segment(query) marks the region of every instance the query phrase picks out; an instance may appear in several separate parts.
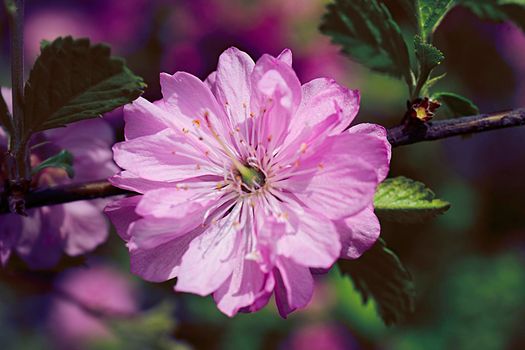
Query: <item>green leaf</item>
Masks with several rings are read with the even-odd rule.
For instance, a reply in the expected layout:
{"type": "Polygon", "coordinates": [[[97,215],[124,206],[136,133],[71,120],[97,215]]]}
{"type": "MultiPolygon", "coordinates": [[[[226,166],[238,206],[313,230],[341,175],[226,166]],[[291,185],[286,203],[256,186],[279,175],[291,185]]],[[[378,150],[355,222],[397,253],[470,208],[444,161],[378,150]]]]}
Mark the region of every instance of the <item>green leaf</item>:
{"type": "Polygon", "coordinates": [[[429,94],[429,89],[433,87],[435,84],[446,76],[446,73],[443,73],[443,74],[433,77],[427,80],[422,89],[422,91],[421,95],[424,96],[428,96],[429,94]]]}
{"type": "Polygon", "coordinates": [[[39,172],[46,168],[60,168],[66,171],[69,178],[73,178],[75,174],[73,167],[73,157],[71,153],[66,150],[63,150],[55,155],[45,160],[38,165],[32,169],[32,175],[36,175],[39,172]]]}
{"type": "Polygon", "coordinates": [[[479,114],[479,110],[477,106],[471,101],[465,97],[454,93],[446,92],[439,92],[432,95],[432,99],[437,100],[442,103],[446,105],[455,117],[462,116],[469,116],[479,114]]]}
{"type": "Polygon", "coordinates": [[[348,275],[352,280],[356,289],[361,294],[364,304],[371,298],[375,300],[379,314],[383,320],[387,325],[398,323],[405,319],[414,310],[415,298],[415,290],[411,276],[394,252],[387,248],[385,242],[380,238],[372,248],[367,251],[359,258],[355,260],[339,260],[338,265],[340,270],[343,275],[348,275]]]}
{"type": "Polygon", "coordinates": [[[444,54],[441,51],[431,44],[426,43],[418,34],[414,38],[414,46],[417,58],[420,64],[421,70],[429,72],[443,62],[445,58],[444,54]]]}
{"type": "Polygon", "coordinates": [[[411,223],[420,222],[434,217],[445,212],[451,205],[447,202],[439,199],[435,199],[435,194],[422,183],[400,176],[402,177],[391,178],[386,180],[379,185],[374,200],[375,212],[381,219],[405,223],[411,223]]]}
{"type": "Polygon", "coordinates": [[[407,46],[398,24],[394,21],[388,9],[382,4],[378,4],[377,0],[337,0],[327,6],[327,12],[323,17],[320,31],[331,37],[333,43],[341,45],[343,53],[358,62],[373,70],[398,77],[402,77],[407,81],[411,81],[410,62],[407,46]]]}
{"type": "Polygon", "coordinates": [[[55,39],[52,43],[43,42],[41,52],[35,63],[25,87],[25,128],[24,133],[26,137],[34,132],[62,126],[77,121],[95,117],[132,101],[141,95],[145,86],[141,78],[133,74],[126,66],[122,59],[111,57],[109,47],[100,44],[92,45],[88,39],[74,39],[69,37],[55,39]]]}
{"type": "Polygon", "coordinates": [[[7,106],[6,102],[3,97],[1,93],[0,94],[0,122],[1,124],[9,134],[12,134],[13,130],[12,122],[11,119],[11,115],[7,106]]]}
{"type": "Polygon", "coordinates": [[[448,12],[453,6],[457,0],[418,0],[418,4],[420,24],[420,31],[422,38],[426,41],[432,41],[429,40],[445,16],[448,12]]]}
{"type": "Polygon", "coordinates": [[[468,8],[479,17],[483,19],[486,19],[498,22],[509,21],[513,22],[525,32],[525,0],[456,0],[458,4],[468,8]]]}

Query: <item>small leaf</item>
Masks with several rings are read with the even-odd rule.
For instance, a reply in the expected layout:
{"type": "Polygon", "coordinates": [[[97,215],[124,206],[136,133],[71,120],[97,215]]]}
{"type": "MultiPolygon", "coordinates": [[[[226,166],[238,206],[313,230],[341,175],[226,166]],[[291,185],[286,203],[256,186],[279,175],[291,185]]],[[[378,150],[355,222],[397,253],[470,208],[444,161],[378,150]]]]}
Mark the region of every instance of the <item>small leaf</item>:
{"type": "Polygon", "coordinates": [[[343,275],[348,275],[352,280],[355,288],[362,296],[364,304],[371,298],[375,300],[377,307],[379,313],[384,322],[388,325],[401,322],[414,310],[415,298],[415,290],[411,276],[394,252],[387,248],[385,242],[380,238],[372,248],[367,251],[359,258],[355,260],[339,260],[338,265],[340,270],[343,275]]]}
{"type": "Polygon", "coordinates": [[[422,89],[422,90],[421,94],[424,96],[428,96],[429,94],[429,89],[433,87],[435,84],[446,76],[446,73],[443,73],[443,74],[433,77],[427,80],[422,89]]]}
{"type": "Polygon", "coordinates": [[[52,43],[43,41],[41,52],[35,63],[25,87],[25,124],[24,136],[28,136],[34,132],[62,126],[69,123],[98,116],[130,102],[140,96],[145,86],[141,78],[133,74],[125,65],[124,61],[118,58],[111,57],[109,47],[100,44],[92,45],[88,39],[74,39],[69,37],[55,39],[52,43]]]}
{"type": "Polygon", "coordinates": [[[1,124],[9,134],[12,134],[13,128],[10,113],[5,100],[4,99],[1,93],[0,94],[0,122],[1,124]]]}
{"type": "Polygon", "coordinates": [[[379,185],[374,200],[375,212],[381,219],[398,222],[409,223],[421,222],[434,217],[445,212],[451,205],[447,202],[439,199],[435,199],[435,194],[422,183],[401,176],[388,179],[379,185]]]}
{"type": "Polygon", "coordinates": [[[455,3],[456,0],[418,0],[419,8],[420,26],[422,38],[426,41],[431,41],[429,40],[445,16],[455,3]]]}
{"type": "Polygon", "coordinates": [[[420,36],[416,35],[414,38],[414,44],[416,55],[420,64],[421,69],[429,72],[443,62],[445,57],[443,53],[438,49],[434,46],[423,41],[423,40],[420,36]]]}
{"type": "Polygon", "coordinates": [[[71,153],[66,150],[63,150],[55,155],[45,160],[32,169],[32,175],[36,175],[41,171],[46,168],[60,168],[66,171],[69,178],[73,178],[75,174],[73,167],[73,157],[71,153]]]}
{"type": "Polygon", "coordinates": [[[446,105],[453,114],[453,115],[457,117],[462,116],[469,116],[479,114],[479,110],[477,106],[473,102],[466,98],[460,95],[454,93],[446,92],[439,92],[434,94],[433,94],[432,98],[446,105]]]}
{"type": "Polygon", "coordinates": [[[387,7],[374,0],[337,0],[327,6],[327,13],[324,15],[320,29],[324,34],[330,36],[333,43],[342,45],[342,51],[352,59],[376,71],[403,78],[408,81],[412,79],[410,71],[410,61],[407,46],[398,24],[394,21],[387,7]]]}

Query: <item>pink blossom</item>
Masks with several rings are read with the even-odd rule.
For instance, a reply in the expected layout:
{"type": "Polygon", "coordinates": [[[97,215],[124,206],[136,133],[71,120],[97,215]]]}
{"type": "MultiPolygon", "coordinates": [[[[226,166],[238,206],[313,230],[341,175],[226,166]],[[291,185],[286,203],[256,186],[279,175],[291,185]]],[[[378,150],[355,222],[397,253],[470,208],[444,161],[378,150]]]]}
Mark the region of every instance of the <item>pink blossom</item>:
{"type": "Polygon", "coordinates": [[[57,286],[58,293],[51,305],[48,323],[55,340],[65,349],[71,349],[86,348],[81,344],[96,339],[106,339],[112,336],[111,331],[103,321],[115,318],[128,317],[137,313],[138,309],[138,304],[136,292],[128,279],[117,270],[103,265],[97,265],[92,267],[80,269],[78,268],[69,270],[61,278],[57,286]]]}
{"type": "MultiPolygon", "coordinates": [[[[69,256],[77,256],[90,251],[106,240],[109,228],[102,211],[107,201],[102,199],[93,201],[79,201],[61,205],[46,206],[28,210],[26,218],[15,214],[0,215],[0,256],[2,264],[6,264],[13,250],[33,269],[43,269],[55,266],[64,251],[69,256]]],[[[75,175],[73,180],[69,179],[63,169],[47,168],[34,177],[32,186],[42,188],[60,184],[98,180],[116,174],[117,168],[113,162],[110,146],[114,141],[113,132],[109,125],[102,120],[89,120],[72,124],[64,128],[45,131],[33,136],[32,143],[31,162],[33,166],[64,149],[73,154],[75,175]]],[[[0,158],[4,155],[7,145],[7,136],[0,127],[0,158]]],[[[2,88],[2,93],[6,101],[10,101],[10,91],[2,88]]],[[[5,179],[5,174],[0,170],[0,180],[5,179]]],[[[3,181],[0,190],[3,191],[3,181]]]]}
{"type": "Polygon", "coordinates": [[[344,88],[331,79],[316,79],[301,85],[291,65],[291,51],[285,50],[277,58],[264,54],[256,63],[244,52],[231,47],[220,56],[218,67],[204,82],[187,73],[161,74],[163,100],[152,103],[140,98],[125,108],[125,141],[114,146],[114,159],[124,171],[110,179],[114,185],[141,193],[112,203],[106,210],[130,250],[132,271],[147,280],[158,282],[177,277],[175,290],[203,295],[212,294],[220,310],[230,316],[240,311],[255,311],[265,306],[273,292],[282,317],[307,305],[311,298],[314,284],[310,268],[328,269],[339,257],[356,258],[372,245],[379,235],[379,224],[373,212],[373,197],[377,186],[386,176],[389,168],[390,148],[384,128],[371,124],[361,124],[346,130],[359,110],[359,92],[344,88]]]}

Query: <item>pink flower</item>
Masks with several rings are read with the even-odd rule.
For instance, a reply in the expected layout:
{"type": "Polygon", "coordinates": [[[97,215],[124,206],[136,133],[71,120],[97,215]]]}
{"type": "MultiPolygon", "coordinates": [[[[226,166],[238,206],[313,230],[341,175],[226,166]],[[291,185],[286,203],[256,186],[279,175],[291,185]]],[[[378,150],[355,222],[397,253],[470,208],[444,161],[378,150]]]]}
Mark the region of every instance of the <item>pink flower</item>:
{"type": "MultiPolygon", "coordinates": [[[[79,201],[61,205],[46,206],[28,210],[28,216],[24,217],[14,214],[0,215],[0,260],[5,265],[14,249],[31,268],[38,269],[50,268],[56,264],[64,252],[71,256],[77,256],[90,251],[106,240],[109,227],[102,212],[107,200],[94,200],[92,201],[79,201]]],[[[64,149],[73,154],[75,175],[73,180],[69,179],[63,169],[47,168],[33,178],[33,187],[43,188],[65,183],[91,181],[106,178],[116,173],[117,168],[113,162],[110,146],[114,141],[112,129],[103,120],[90,120],[75,123],[64,128],[46,131],[33,136],[31,160],[33,166],[64,149]]],[[[7,136],[0,127],[0,161],[7,147],[7,136]]],[[[7,89],[2,89],[3,98],[9,103],[11,92],[7,89]]],[[[0,169],[0,180],[5,179],[5,174],[0,169]]],[[[0,193],[4,190],[1,182],[0,193]]]]}
{"type": "Polygon", "coordinates": [[[163,99],[152,104],[141,98],[125,108],[125,141],[114,146],[114,160],[125,170],[110,180],[115,185],[142,194],[114,202],[106,210],[130,250],[132,271],[149,281],[163,281],[177,277],[175,290],[213,296],[220,310],[231,317],[239,311],[254,311],[266,305],[273,292],[282,317],[310,302],[314,285],[310,268],[329,269],[338,257],[355,258],[372,245],[379,235],[379,224],[373,212],[373,197],[377,184],[385,178],[389,168],[390,148],[384,128],[370,124],[360,124],[345,131],[359,110],[359,93],[342,87],[330,79],[316,79],[301,85],[291,66],[291,51],[285,50],[277,58],[264,54],[256,63],[244,52],[231,47],[220,56],[218,69],[203,82],[188,73],[161,74],[163,99]]]}
{"type": "Polygon", "coordinates": [[[60,293],[55,297],[51,305],[48,323],[55,340],[63,349],[86,349],[85,343],[98,339],[105,339],[113,337],[111,331],[104,320],[108,321],[112,318],[122,318],[132,316],[138,312],[138,302],[136,292],[128,279],[117,270],[102,265],[83,269],[70,269],[60,280],[57,289],[60,293]]]}

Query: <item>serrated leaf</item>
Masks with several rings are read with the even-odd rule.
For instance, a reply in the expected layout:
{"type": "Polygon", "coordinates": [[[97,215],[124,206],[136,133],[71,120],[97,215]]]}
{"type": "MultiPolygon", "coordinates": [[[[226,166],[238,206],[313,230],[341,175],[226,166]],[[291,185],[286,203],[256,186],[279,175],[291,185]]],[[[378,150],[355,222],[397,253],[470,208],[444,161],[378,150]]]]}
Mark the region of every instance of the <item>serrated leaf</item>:
{"type": "Polygon", "coordinates": [[[442,103],[446,105],[453,114],[453,115],[457,117],[462,116],[469,116],[479,114],[479,110],[477,106],[471,101],[467,98],[457,94],[448,92],[439,92],[432,95],[432,99],[437,100],[442,103]]]}
{"type": "Polygon", "coordinates": [[[12,125],[11,116],[8,108],[6,102],[3,97],[1,93],[0,95],[0,122],[5,129],[9,134],[12,134],[13,129],[12,125]]]}
{"type": "Polygon", "coordinates": [[[125,65],[124,60],[110,56],[110,48],[102,44],[92,45],[88,39],[74,39],[69,37],[55,39],[52,43],[43,42],[41,53],[32,69],[25,87],[25,126],[24,135],[27,136],[34,132],[62,126],[80,120],[96,117],[103,113],[108,112],[139,97],[145,86],[141,78],[133,74],[125,65]]]}
{"type": "Polygon", "coordinates": [[[330,36],[334,44],[342,45],[342,51],[352,59],[375,71],[405,78],[408,82],[411,78],[410,69],[410,61],[407,46],[398,24],[394,21],[388,9],[383,4],[379,4],[376,0],[337,0],[327,6],[327,12],[323,17],[320,29],[324,34],[330,36]]]}
{"type": "Polygon", "coordinates": [[[391,178],[386,180],[379,185],[374,200],[375,212],[381,219],[398,222],[407,223],[414,223],[423,221],[434,217],[445,212],[451,206],[448,202],[435,198],[435,194],[422,183],[400,176],[402,177],[391,178]]]}
{"type": "Polygon", "coordinates": [[[418,0],[419,15],[420,21],[420,28],[422,37],[426,41],[430,41],[429,39],[437,28],[445,16],[455,3],[456,0],[418,0]]]}
{"type": "Polygon", "coordinates": [[[458,4],[468,8],[479,17],[497,22],[510,21],[514,22],[523,31],[525,31],[525,0],[456,0],[458,4]]]}
{"type": "Polygon", "coordinates": [[[431,44],[427,43],[417,34],[414,38],[414,46],[417,58],[420,64],[421,69],[429,72],[443,62],[445,58],[444,54],[441,51],[431,44]]]}
{"type": "Polygon", "coordinates": [[[55,155],[45,160],[32,169],[32,176],[37,174],[44,169],[49,168],[59,168],[65,170],[69,178],[73,178],[75,174],[73,166],[73,155],[65,149],[55,155]]]}
{"type": "Polygon", "coordinates": [[[415,289],[410,274],[393,251],[387,248],[385,242],[380,238],[372,248],[367,251],[359,258],[355,260],[339,260],[338,265],[340,270],[343,275],[348,275],[352,280],[357,291],[361,294],[364,304],[371,298],[375,301],[379,313],[384,322],[388,325],[401,322],[413,311],[415,302],[415,289]]]}

